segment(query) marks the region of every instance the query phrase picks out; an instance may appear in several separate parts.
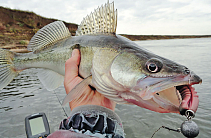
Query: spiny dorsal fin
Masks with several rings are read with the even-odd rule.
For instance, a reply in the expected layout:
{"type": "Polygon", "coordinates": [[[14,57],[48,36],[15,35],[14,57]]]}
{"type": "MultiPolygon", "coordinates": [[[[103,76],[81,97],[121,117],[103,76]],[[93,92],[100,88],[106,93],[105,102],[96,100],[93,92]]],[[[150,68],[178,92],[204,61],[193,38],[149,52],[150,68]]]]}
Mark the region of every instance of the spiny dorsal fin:
{"type": "Polygon", "coordinates": [[[36,51],[34,50],[38,49],[49,46],[54,43],[55,43],[60,40],[68,37],[71,36],[71,35],[68,29],[62,21],[56,21],[54,22],[49,24],[40,29],[32,38],[29,43],[29,44],[27,48],[30,51],[36,51]]]}
{"type": "Polygon", "coordinates": [[[97,9],[92,13],[85,18],[83,20],[79,26],[78,27],[77,32],[76,30],[76,35],[81,36],[79,35],[96,34],[101,34],[114,35],[116,34],[117,20],[117,10],[114,10],[114,2],[110,3],[109,2],[97,9]]]}

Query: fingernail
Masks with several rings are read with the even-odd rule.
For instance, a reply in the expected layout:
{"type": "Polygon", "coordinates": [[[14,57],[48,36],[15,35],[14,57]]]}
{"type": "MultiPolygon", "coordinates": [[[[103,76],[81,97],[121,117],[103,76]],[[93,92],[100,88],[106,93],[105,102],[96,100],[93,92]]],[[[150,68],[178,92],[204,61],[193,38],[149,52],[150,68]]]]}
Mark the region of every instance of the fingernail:
{"type": "Polygon", "coordinates": [[[74,56],[76,51],[75,48],[72,52],[72,56],[74,56]]]}

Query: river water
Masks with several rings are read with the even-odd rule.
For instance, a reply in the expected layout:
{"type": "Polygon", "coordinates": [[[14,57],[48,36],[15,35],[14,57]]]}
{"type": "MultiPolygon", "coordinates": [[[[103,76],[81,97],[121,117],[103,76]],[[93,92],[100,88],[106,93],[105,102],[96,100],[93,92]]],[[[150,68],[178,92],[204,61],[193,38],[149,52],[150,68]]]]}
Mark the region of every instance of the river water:
{"type": "MultiPolygon", "coordinates": [[[[29,69],[31,70],[26,70],[20,73],[7,87],[0,91],[0,137],[5,138],[26,138],[24,124],[24,120],[27,115],[39,112],[45,112],[49,121],[52,133],[57,130],[61,120],[66,117],[59,102],[61,102],[65,96],[63,85],[53,92],[47,91],[42,85],[36,75],[39,70],[37,69],[29,69]]],[[[199,38],[195,39],[184,39],[162,40],[135,41],[141,46],[159,55],[177,62],[186,66],[202,78],[203,84],[194,86],[199,96],[200,104],[196,116],[193,120],[198,124],[200,131],[198,138],[209,138],[211,134],[211,92],[211,84],[210,86],[211,78],[211,38],[199,38]]],[[[122,120],[125,132],[127,138],[150,138],[155,131],[160,127],[164,125],[165,126],[177,129],[185,119],[185,117],[178,114],[164,114],[158,113],[132,105],[117,105],[116,110],[115,110],[122,120]]],[[[154,138],[184,138],[182,134],[170,131],[161,128],[155,135],[154,138]]],[[[69,114],[70,110],[67,106],[65,109],[66,113],[69,114]]]]}

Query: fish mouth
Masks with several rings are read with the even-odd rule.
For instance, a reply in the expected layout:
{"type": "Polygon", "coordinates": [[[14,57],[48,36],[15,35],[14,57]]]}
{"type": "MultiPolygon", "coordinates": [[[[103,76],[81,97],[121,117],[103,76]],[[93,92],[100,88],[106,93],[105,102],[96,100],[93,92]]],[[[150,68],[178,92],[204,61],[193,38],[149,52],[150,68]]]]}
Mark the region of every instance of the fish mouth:
{"type": "Polygon", "coordinates": [[[191,86],[193,85],[202,83],[202,79],[198,76],[192,72],[190,74],[185,76],[183,75],[173,76],[159,77],[155,77],[149,76],[139,81],[137,86],[132,89],[135,90],[139,87],[139,89],[142,89],[139,95],[146,103],[146,100],[149,106],[144,105],[140,102],[133,103],[135,104],[142,107],[158,112],[165,113],[179,113],[184,116],[186,110],[191,110],[195,112],[196,112],[198,105],[199,102],[197,93],[193,87],[191,86]]]}

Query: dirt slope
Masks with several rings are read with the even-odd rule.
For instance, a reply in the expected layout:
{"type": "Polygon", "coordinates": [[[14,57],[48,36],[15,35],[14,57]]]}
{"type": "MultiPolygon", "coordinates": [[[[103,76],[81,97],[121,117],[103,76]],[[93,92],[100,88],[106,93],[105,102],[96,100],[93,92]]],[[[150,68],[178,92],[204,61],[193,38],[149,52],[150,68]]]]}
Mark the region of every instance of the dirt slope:
{"type": "MultiPolygon", "coordinates": [[[[57,20],[58,19],[54,19],[46,18],[42,17],[32,12],[22,11],[18,10],[14,10],[7,8],[1,7],[0,5],[0,47],[3,48],[9,49],[11,48],[16,49],[14,48],[20,49],[24,48],[25,44],[26,46],[27,44],[31,38],[39,29],[48,24],[57,20]]],[[[64,22],[65,24],[69,29],[72,35],[75,35],[75,31],[76,31],[78,26],[77,24],[69,23],[64,22]]]]}

